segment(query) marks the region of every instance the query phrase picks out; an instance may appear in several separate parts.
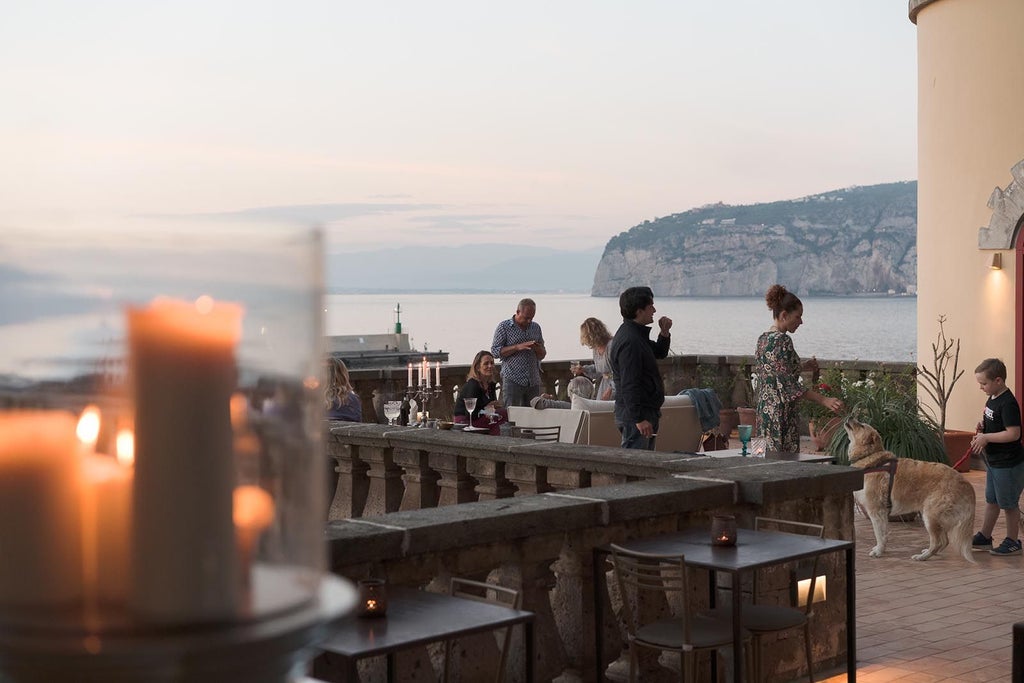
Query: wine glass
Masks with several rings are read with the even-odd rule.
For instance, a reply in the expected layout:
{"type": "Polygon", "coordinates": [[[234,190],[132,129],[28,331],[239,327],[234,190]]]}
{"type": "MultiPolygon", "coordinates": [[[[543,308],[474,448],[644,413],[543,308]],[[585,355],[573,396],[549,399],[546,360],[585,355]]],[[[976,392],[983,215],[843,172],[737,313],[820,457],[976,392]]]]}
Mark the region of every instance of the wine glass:
{"type": "Polygon", "coordinates": [[[748,445],[751,439],[752,431],[752,425],[738,425],[737,429],[739,437],[742,443],[742,449],[741,456],[748,456],[748,445]]]}
{"type": "Polygon", "coordinates": [[[472,416],[475,409],[476,408],[477,398],[473,397],[474,398],[464,398],[464,402],[468,413],[468,418],[469,422],[468,427],[472,428],[472,416]]]}
{"type": "Polygon", "coordinates": [[[396,418],[399,418],[401,407],[401,401],[387,401],[384,405],[384,414],[387,419],[389,424],[394,425],[396,418]]]}

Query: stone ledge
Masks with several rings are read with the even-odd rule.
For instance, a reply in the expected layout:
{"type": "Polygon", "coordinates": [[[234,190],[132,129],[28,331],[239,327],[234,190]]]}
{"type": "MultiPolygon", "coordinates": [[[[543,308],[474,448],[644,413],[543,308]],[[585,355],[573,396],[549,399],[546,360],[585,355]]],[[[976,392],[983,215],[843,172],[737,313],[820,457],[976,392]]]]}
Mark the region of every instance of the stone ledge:
{"type": "Polygon", "coordinates": [[[762,505],[780,501],[851,493],[863,487],[863,472],[860,468],[812,463],[798,463],[774,461],[763,461],[751,463],[749,458],[721,459],[700,458],[716,463],[711,467],[690,466],[690,463],[673,463],[674,466],[682,467],[684,471],[671,475],[675,478],[713,478],[733,481],[738,487],[738,502],[762,505]]]}
{"type": "Polygon", "coordinates": [[[576,496],[581,498],[602,500],[607,509],[606,526],[643,518],[686,513],[731,505],[736,502],[737,488],[733,482],[715,482],[692,479],[662,478],[622,484],[589,488],[544,495],[576,496]]]}

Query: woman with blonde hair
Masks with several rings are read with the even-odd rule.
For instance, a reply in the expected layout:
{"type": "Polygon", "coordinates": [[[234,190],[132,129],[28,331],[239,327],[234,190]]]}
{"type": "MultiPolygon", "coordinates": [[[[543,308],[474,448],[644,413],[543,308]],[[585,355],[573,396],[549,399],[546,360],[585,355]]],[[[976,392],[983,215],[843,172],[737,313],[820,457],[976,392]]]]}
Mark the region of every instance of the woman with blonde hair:
{"type": "Polygon", "coordinates": [[[590,317],[583,321],[580,328],[580,343],[592,349],[593,363],[581,366],[577,365],[573,366],[572,371],[574,376],[584,376],[598,383],[595,399],[604,400],[614,400],[615,387],[609,362],[612,336],[603,322],[596,318],[590,317]]]}
{"type": "Polygon", "coordinates": [[[361,422],[362,418],[361,400],[353,389],[347,367],[341,359],[331,356],[326,361],[327,379],[324,395],[325,406],[327,411],[327,419],[340,421],[361,422]]]}
{"type": "Polygon", "coordinates": [[[461,388],[453,410],[453,422],[479,428],[487,428],[493,436],[500,433],[500,425],[507,421],[507,412],[497,399],[496,383],[494,379],[495,361],[490,351],[481,350],[474,357],[466,381],[461,388]],[[465,402],[467,398],[476,399],[475,406],[471,414],[467,409],[465,402]]]}

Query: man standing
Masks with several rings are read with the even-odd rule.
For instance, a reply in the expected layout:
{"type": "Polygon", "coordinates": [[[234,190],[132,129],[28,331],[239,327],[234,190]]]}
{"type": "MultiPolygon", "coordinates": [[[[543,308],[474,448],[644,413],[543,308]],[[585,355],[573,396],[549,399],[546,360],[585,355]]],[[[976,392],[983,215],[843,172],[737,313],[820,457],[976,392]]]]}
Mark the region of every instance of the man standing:
{"type": "Polygon", "coordinates": [[[546,355],[541,327],[533,321],[537,305],[532,299],[526,298],[519,302],[514,316],[499,323],[494,332],[491,351],[496,358],[501,358],[501,378],[502,402],[504,406],[528,406],[530,399],[541,395],[540,362],[546,355]]]}
{"type": "Polygon", "coordinates": [[[659,423],[660,409],[664,401],[664,386],[656,360],[668,357],[672,320],[664,316],[659,319],[660,332],[656,342],[649,339],[650,329],[656,311],[651,287],[631,287],[622,292],[619,299],[620,311],[623,321],[612,341],[610,362],[616,387],[615,404],[615,422],[622,436],[622,448],[653,450],[659,423]]]}

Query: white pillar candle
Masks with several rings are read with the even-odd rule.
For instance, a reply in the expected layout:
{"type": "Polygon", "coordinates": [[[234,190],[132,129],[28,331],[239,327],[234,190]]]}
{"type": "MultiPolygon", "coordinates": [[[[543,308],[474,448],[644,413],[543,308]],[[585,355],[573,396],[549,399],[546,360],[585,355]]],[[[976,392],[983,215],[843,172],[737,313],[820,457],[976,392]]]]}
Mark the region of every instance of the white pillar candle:
{"type": "Polygon", "coordinates": [[[234,351],[241,334],[242,307],[202,297],[194,303],[157,298],[147,307],[128,310],[129,363],[135,413],[135,471],[133,491],[134,519],[132,538],[132,612],[139,619],[156,623],[182,623],[209,620],[229,620],[237,617],[237,567],[232,510],[235,470],[232,454],[231,396],[238,382],[234,351]]]}
{"type": "Polygon", "coordinates": [[[435,372],[436,376],[435,381],[435,385],[440,388],[441,384],[441,365],[439,360],[435,366],[435,372]]]}
{"type": "Polygon", "coordinates": [[[412,365],[411,361],[408,365],[408,373],[407,386],[411,388],[413,381],[413,372],[412,365]]]}
{"type": "Polygon", "coordinates": [[[417,369],[417,386],[421,386],[423,379],[423,371],[422,364],[418,364],[417,369]]]}
{"type": "Polygon", "coordinates": [[[121,464],[111,456],[86,454],[83,464],[83,527],[86,591],[87,604],[91,607],[96,605],[113,604],[125,605],[132,579],[130,570],[131,560],[132,468],[121,464]]]}
{"type": "Polygon", "coordinates": [[[70,413],[59,411],[0,411],[0,611],[21,607],[70,606],[82,600],[83,594],[80,500],[80,446],[75,434],[77,418],[70,413]]]}

